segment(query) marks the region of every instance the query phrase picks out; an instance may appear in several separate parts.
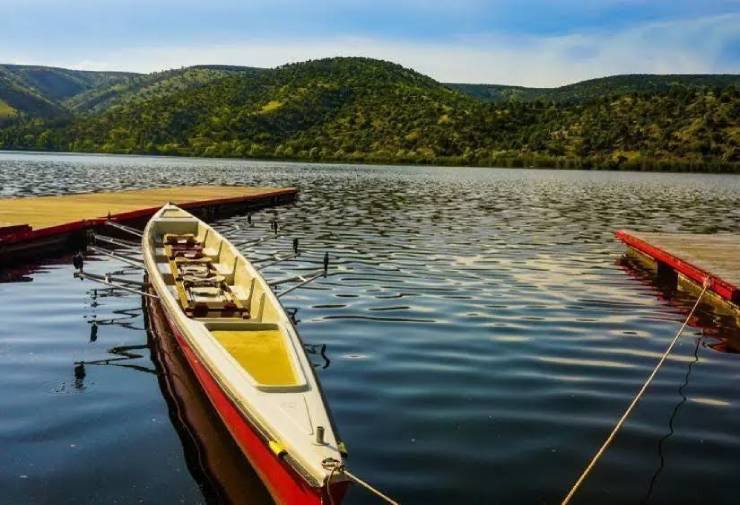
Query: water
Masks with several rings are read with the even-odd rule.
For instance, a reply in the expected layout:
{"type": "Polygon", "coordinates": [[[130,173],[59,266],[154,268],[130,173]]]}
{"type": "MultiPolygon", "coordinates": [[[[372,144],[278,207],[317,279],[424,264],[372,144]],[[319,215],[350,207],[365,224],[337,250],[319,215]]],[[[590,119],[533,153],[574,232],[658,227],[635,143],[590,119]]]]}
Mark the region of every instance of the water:
{"type": "MultiPolygon", "coordinates": [[[[190,159],[2,153],[0,157],[0,195],[42,194],[194,183],[292,185],[300,189],[300,201],[276,210],[282,226],[281,237],[245,251],[251,256],[290,248],[291,238],[299,237],[308,259],[317,260],[330,250],[336,275],[286,297],[285,305],[298,308],[299,329],[308,344],[327,344],[329,366],[312,354],[355,471],[405,504],[496,503],[558,503],[623,411],[686,316],[694,298],[664,287],[622,258],[623,247],[612,238],[615,228],[695,232],[740,232],[740,177],[728,175],[655,174],[419,167],[371,167],[190,159]]],[[[0,502],[9,504],[168,503],[270,502],[249,468],[242,468],[211,418],[199,418],[212,440],[199,446],[191,441],[193,426],[182,423],[147,344],[139,297],[93,290],[94,285],[72,280],[68,257],[3,272],[6,282],[0,285],[0,502]]],[[[738,336],[735,320],[703,305],[647,394],[579,494],[576,503],[737,503],[740,438],[740,356],[715,350],[738,336]]],[[[232,240],[255,238],[268,232],[272,209],[255,214],[253,228],[241,216],[222,220],[215,225],[232,240]]],[[[287,263],[265,273],[276,278],[312,265],[287,263]]],[[[356,488],[345,503],[378,503],[356,488]]],[[[102,273],[122,266],[102,259],[88,268],[102,273]]]]}

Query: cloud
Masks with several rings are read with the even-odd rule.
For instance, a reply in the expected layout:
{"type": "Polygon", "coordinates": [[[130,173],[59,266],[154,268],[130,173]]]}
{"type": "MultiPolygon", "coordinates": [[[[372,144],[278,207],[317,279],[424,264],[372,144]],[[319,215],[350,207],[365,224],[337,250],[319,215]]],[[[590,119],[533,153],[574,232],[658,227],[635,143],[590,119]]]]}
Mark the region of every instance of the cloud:
{"type": "Polygon", "coordinates": [[[272,67],[285,63],[334,56],[365,56],[393,61],[415,69],[443,82],[475,82],[513,84],[529,86],[556,86],[590,78],[625,73],[740,73],[740,49],[738,45],[737,28],[740,24],[740,13],[692,19],[640,24],[620,31],[591,31],[555,36],[484,34],[461,35],[443,42],[404,41],[387,38],[342,36],[303,38],[258,38],[205,45],[144,47],[87,53],[84,61],[38,61],[34,62],[82,69],[148,71],[211,63],[272,67]]]}

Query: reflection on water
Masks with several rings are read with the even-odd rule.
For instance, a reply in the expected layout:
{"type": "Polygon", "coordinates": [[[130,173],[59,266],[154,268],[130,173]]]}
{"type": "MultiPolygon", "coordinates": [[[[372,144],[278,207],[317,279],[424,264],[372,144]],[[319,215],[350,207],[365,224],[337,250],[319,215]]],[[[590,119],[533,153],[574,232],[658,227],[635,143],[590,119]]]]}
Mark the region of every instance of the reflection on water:
{"type": "MultiPolygon", "coordinates": [[[[701,341],[703,345],[719,352],[740,354],[740,314],[730,309],[724,308],[716,308],[709,306],[711,302],[704,299],[703,303],[705,311],[698,311],[688,324],[700,330],[703,337],[701,341]]],[[[675,279],[661,278],[653,271],[648,270],[627,254],[618,259],[617,264],[622,267],[627,275],[653,286],[656,290],[656,296],[662,301],[680,310],[688,310],[687,306],[692,306],[698,293],[688,293],[678,288],[675,279]]]]}
{"type": "Polygon", "coordinates": [[[159,304],[148,299],[150,305],[148,334],[152,350],[152,357],[157,366],[160,386],[169,408],[170,418],[182,441],[189,470],[198,483],[207,502],[222,504],[269,505],[273,503],[266,489],[252,468],[248,465],[237,446],[210,406],[209,400],[202,392],[198,383],[165,320],[164,314],[159,304]]]}
{"type": "MultiPolygon", "coordinates": [[[[658,359],[695,300],[690,294],[669,291],[619,260],[623,250],[611,235],[616,228],[696,232],[740,232],[740,179],[734,176],[528,171],[422,167],[367,167],[139,157],[0,154],[0,193],[16,195],[194,183],[296,185],[302,191],[296,204],[214,223],[252,259],[291,252],[294,237],[299,239],[302,262],[285,261],[264,270],[270,279],[315,271],[328,251],[336,274],[285,296],[285,304],[298,310],[296,317],[340,429],[349,446],[351,468],[406,504],[486,503],[557,503],[601,442],[658,359]],[[322,347],[331,364],[324,368],[322,347]]],[[[166,377],[183,375],[142,373],[130,367],[88,365],[99,360],[162,371],[154,345],[152,358],[140,347],[148,343],[141,312],[128,311],[140,301],[131,295],[89,297],[90,284],[73,281],[70,259],[45,263],[0,282],[0,394],[0,485],[11,503],[68,503],[133,502],[181,503],[260,502],[264,495],[236,451],[230,460],[222,446],[213,416],[198,414],[206,435],[181,420],[191,412],[189,395],[162,394],[166,377]],[[74,363],[86,363],[78,390],[74,363]],[[112,354],[110,349],[132,349],[132,357],[112,354]],[[231,488],[243,478],[246,488],[231,488]]],[[[738,355],[714,351],[712,344],[733,341],[736,320],[702,305],[664,368],[579,495],[579,503],[735,503],[737,494],[730,485],[738,471],[740,401],[738,355]],[[682,387],[690,364],[690,386],[682,387]]],[[[104,259],[88,263],[95,274],[123,266],[104,259]]],[[[353,489],[347,504],[376,503],[364,493],[353,489]]]]}
{"type": "Polygon", "coordinates": [[[699,361],[698,353],[702,338],[697,338],[693,356],[695,358],[686,366],[686,373],[683,382],[677,390],[681,398],[674,408],[668,422],[668,432],[658,440],[657,449],[660,463],[652,477],[646,495],[641,503],[646,504],[650,502],[656,483],[666,464],[664,452],[664,444],[675,434],[674,423],[680,410],[687,401],[685,390],[689,384],[689,380],[693,366],[699,361]]]}
{"type": "Polygon", "coordinates": [[[128,361],[138,360],[144,356],[132,351],[147,349],[147,345],[135,345],[131,346],[112,347],[107,352],[117,357],[86,361],[82,361],[75,363],[75,375],[77,379],[78,374],[77,370],[80,369],[81,373],[80,380],[85,378],[84,366],[98,365],[118,366],[148,373],[156,374],[157,372],[152,368],[135,364],[125,363],[128,361]]]}

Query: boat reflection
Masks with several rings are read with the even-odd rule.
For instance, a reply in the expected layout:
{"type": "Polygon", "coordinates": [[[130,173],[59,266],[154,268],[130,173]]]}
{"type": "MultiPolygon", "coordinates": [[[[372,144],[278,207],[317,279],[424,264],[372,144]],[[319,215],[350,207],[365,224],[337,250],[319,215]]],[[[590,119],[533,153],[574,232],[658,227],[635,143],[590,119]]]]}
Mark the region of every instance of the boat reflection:
{"type": "Polygon", "coordinates": [[[145,319],[152,358],[157,370],[160,387],[169,408],[170,418],[181,440],[189,470],[199,484],[208,503],[221,504],[265,505],[274,503],[267,490],[213,410],[208,399],[201,390],[165,321],[161,308],[157,302],[147,299],[148,308],[145,319]]]}
{"type": "MultiPolygon", "coordinates": [[[[115,356],[98,360],[80,361],[74,363],[74,389],[85,390],[86,368],[90,366],[113,366],[127,368],[157,376],[160,388],[168,407],[170,419],[181,441],[187,466],[209,505],[274,505],[270,495],[212,408],[184,359],[173,336],[162,323],[160,306],[155,303],[149,309],[139,306],[113,311],[113,317],[100,318],[95,315],[87,316],[90,327],[89,342],[97,342],[99,327],[111,325],[138,331],[146,330],[147,344],[112,347],[107,352],[115,356]],[[145,349],[149,350],[154,367],[141,364],[141,359],[146,357],[145,349]],[[144,328],[135,325],[143,311],[144,328]]],[[[109,288],[90,290],[91,307],[97,307],[99,298],[110,297],[131,296],[109,288]]]]}

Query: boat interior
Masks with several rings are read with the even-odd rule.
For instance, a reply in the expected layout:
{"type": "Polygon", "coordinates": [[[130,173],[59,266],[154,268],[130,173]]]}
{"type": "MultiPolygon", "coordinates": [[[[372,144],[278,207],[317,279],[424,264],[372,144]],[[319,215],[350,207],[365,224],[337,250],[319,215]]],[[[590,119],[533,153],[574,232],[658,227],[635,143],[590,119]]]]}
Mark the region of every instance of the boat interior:
{"type": "Polygon", "coordinates": [[[281,319],[282,307],[276,306],[266,294],[266,285],[228,241],[188,213],[178,208],[165,208],[154,223],[154,233],[150,237],[158,270],[167,287],[176,299],[187,317],[202,322],[216,340],[251,376],[261,389],[301,387],[305,382],[300,374],[296,356],[281,319]]]}

